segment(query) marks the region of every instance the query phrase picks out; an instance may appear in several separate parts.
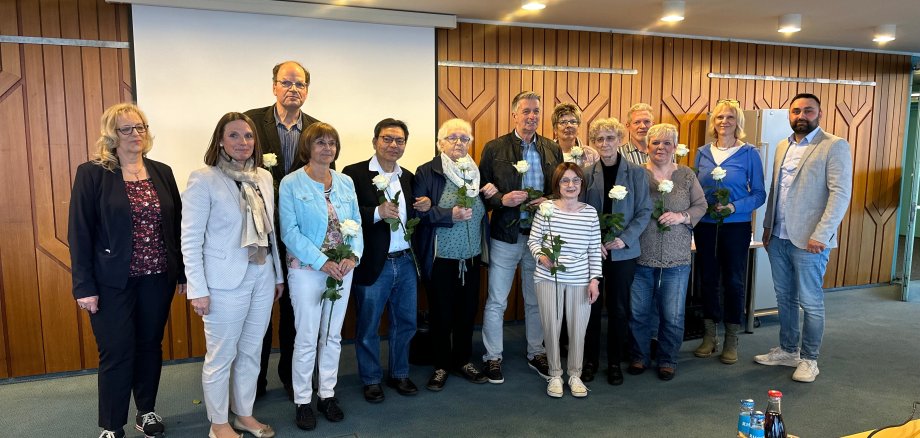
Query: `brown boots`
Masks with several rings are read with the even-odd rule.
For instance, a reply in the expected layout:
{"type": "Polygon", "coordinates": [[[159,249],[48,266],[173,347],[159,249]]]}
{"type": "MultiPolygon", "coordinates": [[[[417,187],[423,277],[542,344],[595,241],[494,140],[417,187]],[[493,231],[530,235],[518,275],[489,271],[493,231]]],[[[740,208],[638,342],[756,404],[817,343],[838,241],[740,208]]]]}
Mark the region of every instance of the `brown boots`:
{"type": "MultiPolygon", "coordinates": [[[[704,333],[702,342],[694,352],[695,357],[706,358],[711,357],[718,349],[717,325],[712,319],[704,319],[704,333]]],[[[733,364],[737,362],[738,333],[740,330],[740,324],[730,324],[726,323],[723,350],[719,357],[721,362],[727,364],[733,364]]]]}
{"type": "Polygon", "coordinates": [[[710,319],[704,319],[704,333],[702,342],[698,348],[694,352],[694,356],[702,358],[708,358],[718,349],[717,328],[716,323],[710,319]]]}
{"type": "Polygon", "coordinates": [[[725,364],[733,364],[737,362],[738,357],[737,353],[738,341],[738,333],[740,330],[740,324],[730,324],[726,323],[725,326],[726,329],[722,354],[720,356],[720,361],[725,364]]]}

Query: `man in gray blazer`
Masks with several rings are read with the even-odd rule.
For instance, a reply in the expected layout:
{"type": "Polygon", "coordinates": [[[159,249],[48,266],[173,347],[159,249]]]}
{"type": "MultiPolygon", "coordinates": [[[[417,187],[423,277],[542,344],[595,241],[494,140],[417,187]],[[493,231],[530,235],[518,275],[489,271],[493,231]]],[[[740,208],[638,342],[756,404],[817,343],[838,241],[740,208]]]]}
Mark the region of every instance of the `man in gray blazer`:
{"type": "Polygon", "coordinates": [[[818,127],[822,114],[819,97],[802,92],[791,100],[789,118],[794,134],[778,144],[764,222],[763,242],[770,259],[780,319],[780,346],[772,348],[769,353],[755,356],[756,363],[773,366],[778,365],[797,367],[792,379],[802,382],[812,382],[819,373],[817,361],[824,331],[825,311],[822,285],[830,250],[837,246],[837,230],[848,208],[852,185],[852,162],[850,146],[845,139],[826,133],[818,127]],[[799,329],[799,306],[804,310],[804,325],[799,329]]]}

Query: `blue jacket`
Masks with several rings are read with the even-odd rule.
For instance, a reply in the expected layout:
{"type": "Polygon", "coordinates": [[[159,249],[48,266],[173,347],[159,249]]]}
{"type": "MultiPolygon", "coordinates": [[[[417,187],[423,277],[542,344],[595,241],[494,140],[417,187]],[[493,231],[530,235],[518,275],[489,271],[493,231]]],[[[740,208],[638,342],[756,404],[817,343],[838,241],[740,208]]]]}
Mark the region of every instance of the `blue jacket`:
{"type": "MultiPolygon", "coordinates": [[[[730,191],[730,202],[735,206],[735,212],[723,220],[727,223],[750,222],[752,213],[766,201],[766,194],[762,161],[758,150],[752,145],[746,143],[736,152],[722,163],[721,167],[727,172],[720,184],[730,191]]],[[[698,148],[695,163],[699,181],[706,195],[707,204],[712,205],[716,203],[714,192],[719,188],[719,184],[712,177],[711,172],[716,166],[711,150],[711,143],[698,148]]],[[[707,214],[702,217],[701,222],[713,223],[717,222],[707,214]]]]}
{"type": "MultiPolygon", "coordinates": [[[[329,258],[319,250],[326,236],[329,217],[325,199],[323,184],[313,180],[303,171],[294,171],[282,179],[279,189],[281,236],[286,246],[286,250],[303,263],[309,265],[318,271],[329,258]]],[[[340,222],[351,219],[361,225],[361,220],[354,185],[350,177],[336,171],[332,171],[332,191],[330,199],[340,222]]],[[[363,234],[359,232],[350,242],[354,253],[360,260],[364,246],[363,234]]]]}

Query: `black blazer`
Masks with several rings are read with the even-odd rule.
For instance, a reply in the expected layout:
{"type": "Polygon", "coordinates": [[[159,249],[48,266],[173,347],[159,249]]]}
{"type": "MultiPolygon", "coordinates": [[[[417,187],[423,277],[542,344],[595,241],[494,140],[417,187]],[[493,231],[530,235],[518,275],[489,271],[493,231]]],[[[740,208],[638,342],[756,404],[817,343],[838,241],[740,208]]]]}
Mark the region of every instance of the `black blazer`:
{"type": "MultiPolygon", "coordinates": [[[[498,193],[484,201],[488,209],[492,211],[490,226],[491,237],[504,242],[515,244],[520,234],[518,225],[510,226],[511,222],[520,217],[520,207],[504,207],[500,200],[507,192],[521,190],[521,177],[512,165],[523,159],[521,140],[512,132],[487,142],[481,155],[479,165],[481,185],[492,183],[498,188],[498,193]]],[[[535,133],[536,146],[541,158],[544,177],[544,187],[533,187],[542,191],[548,197],[552,192],[551,181],[553,173],[558,165],[564,161],[561,150],[557,144],[535,133]]]]}
{"type": "MultiPolygon", "coordinates": [[[[389,224],[382,220],[374,224],[374,216],[376,208],[380,204],[379,199],[384,194],[373,185],[372,180],[378,173],[368,169],[370,159],[347,166],[343,169],[343,173],[351,177],[354,182],[362,223],[364,242],[364,251],[359,265],[355,268],[353,280],[355,284],[365,286],[374,284],[379,276],[388,253],[390,242],[390,229],[389,224]]],[[[414,177],[412,173],[402,167],[402,174],[399,179],[402,189],[402,194],[405,200],[408,219],[416,216],[412,205],[415,201],[412,186],[414,177]]]]}
{"type": "MultiPolygon", "coordinates": [[[[70,246],[73,292],[75,299],[99,295],[99,285],[120,289],[126,287],[133,248],[133,229],[131,212],[121,168],[110,171],[89,161],[78,166],[72,191],[69,213],[68,241],[70,246]]],[[[182,258],[179,244],[181,219],[181,199],[171,168],[163,163],[144,158],[144,163],[159,197],[162,217],[162,233],[167,253],[167,275],[170,284],[186,283],[182,258]]]]}

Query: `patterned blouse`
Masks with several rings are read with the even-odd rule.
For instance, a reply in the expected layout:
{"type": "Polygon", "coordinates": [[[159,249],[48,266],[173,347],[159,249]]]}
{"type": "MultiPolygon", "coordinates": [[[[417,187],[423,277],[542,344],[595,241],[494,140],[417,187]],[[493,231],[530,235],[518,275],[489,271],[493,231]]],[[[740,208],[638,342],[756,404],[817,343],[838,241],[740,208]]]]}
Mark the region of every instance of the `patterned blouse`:
{"type": "Polygon", "coordinates": [[[167,268],[167,254],[161,228],[162,224],[162,215],[158,196],[151,179],[139,181],[125,181],[127,195],[131,206],[133,241],[133,248],[129,271],[129,277],[135,277],[165,272],[167,268]]]}
{"type": "MultiPolygon", "coordinates": [[[[344,242],[344,237],[340,230],[340,223],[336,212],[330,200],[331,188],[324,191],[328,217],[326,236],[320,248],[321,253],[336,247],[344,242]]],[[[314,270],[310,265],[301,263],[294,255],[288,252],[286,257],[287,263],[289,269],[295,269],[314,270]]]]}

